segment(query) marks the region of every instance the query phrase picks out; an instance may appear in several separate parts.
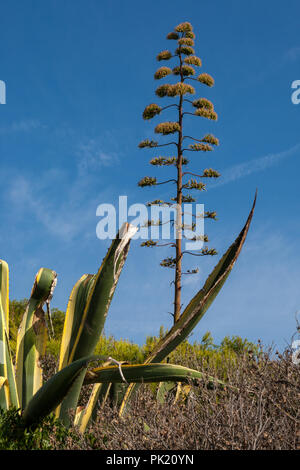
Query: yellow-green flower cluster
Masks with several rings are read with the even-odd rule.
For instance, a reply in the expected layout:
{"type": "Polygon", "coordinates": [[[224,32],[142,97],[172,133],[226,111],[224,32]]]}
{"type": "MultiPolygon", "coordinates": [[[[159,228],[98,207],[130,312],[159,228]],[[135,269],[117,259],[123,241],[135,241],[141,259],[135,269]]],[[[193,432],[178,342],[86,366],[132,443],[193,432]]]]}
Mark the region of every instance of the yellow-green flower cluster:
{"type": "Polygon", "coordinates": [[[142,187],[149,186],[153,186],[157,184],[157,179],[154,177],[149,177],[147,176],[143,178],[138,182],[138,186],[142,187]]]}
{"type": "Polygon", "coordinates": [[[171,40],[175,40],[179,39],[179,34],[175,32],[170,32],[166,37],[166,39],[171,40]]]}
{"type": "Polygon", "coordinates": [[[163,200],[158,199],[147,203],[146,205],[149,207],[153,205],[158,205],[165,204],[163,200]]]}
{"type": "Polygon", "coordinates": [[[145,108],[143,114],[143,118],[144,120],[148,120],[152,118],[160,113],[162,108],[156,104],[154,103],[152,103],[145,108]]]}
{"type": "Polygon", "coordinates": [[[171,52],[169,50],[165,50],[161,52],[157,55],[157,59],[158,61],[165,60],[169,60],[172,56],[171,52]]]}
{"type": "Polygon", "coordinates": [[[157,245],[157,242],[156,242],[152,240],[147,240],[146,242],[142,242],[140,246],[143,247],[153,247],[157,245]]]}
{"type": "Polygon", "coordinates": [[[201,151],[208,152],[206,151],[211,151],[214,149],[208,144],[196,143],[194,144],[190,144],[189,147],[191,150],[196,151],[201,151]]]}
{"type": "Polygon", "coordinates": [[[195,35],[194,32],[190,31],[186,31],[188,32],[185,32],[185,37],[188,38],[195,39],[195,35]]]}
{"type": "Polygon", "coordinates": [[[141,141],[138,146],[139,148],[143,148],[147,147],[152,148],[156,147],[158,144],[158,142],[151,140],[150,142],[148,139],[144,139],[146,140],[141,141]]]}
{"type": "Polygon", "coordinates": [[[212,102],[205,98],[199,98],[201,99],[194,100],[192,104],[193,104],[193,106],[199,109],[203,109],[202,108],[214,111],[214,107],[212,102]]]}
{"type": "Polygon", "coordinates": [[[217,214],[215,211],[206,211],[204,214],[204,218],[206,218],[216,220],[217,214]]]}
{"type": "Polygon", "coordinates": [[[209,249],[208,247],[204,247],[201,251],[201,253],[204,257],[205,255],[214,256],[218,254],[216,250],[214,249],[209,249]]]}
{"type": "Polygon", "coordinates": [[[162,267],[175,268],[176,264],[176,259],[171,257],[167,257],[166,259],[162,260],[160,264],[162,267]]]}
{"type": "Polygon", "coordinates": [[[205,190],[206,186],[205,184],[194,179],[190,179],[185,185],[182,186],[186,189],[196,189],[201,191],[205,190]]]}
{"type": "Polygon", "coordinates": [[[208,135],[205,135],[203,139],[200,141],[207,143],[218,146],[219,144],[219,139],[215,137],[215,136],[211,134],[206,134],[208,135]]]}
{"type": "MultiPolygon", "coordinates": [[[[189,203],[196,202],[196,199],[194,198],[190,195],[183,195],[182,198],[182,203],[189,203]]],[[[174,200],[176,200],[175,197],[174,200]]]]}
{"type": "Polygon", "coordinates": [[[180,131],[180,126],[178,122],[165,122],[158,124],[155,128],[155,133],[160,133],[164,135],[172,134],[180,131]]]}
{"type": "Polygon", "coordinates": [[[178,43],[179,45],[194,46],[194,40],[190,38],[180,38],[178,41],[178,43]]]}
{"type": "Polygon", "coordinates": [[[200,108],[195,111],[195,115],[206,118],[207,119],[214,120],[216,121],[218,117],[216,112],[215,111],[204,108],[200,108]]]}
{"type": "Polygon", "coordinates": [[[220,177],[220,173],[217,171],[210,168],[209,169],[205,169],[203,172],[203,177],[212,178],[216,178],[220,177]]]}
{"type": "Polygon", "coordinates": [[[201,67],[202,66],[202,62],[200,58],[194,55],[190,55],[184,59],[184,62],[189,65],[193,65],[201,67]]]}
{"type": "Polygon", "coordinates": [[[161,67],[155,72],[154,77],[157,80],[163,78],[172,73],[172,70],[168,67],[161,67]]]}
{"type": "Polygon", "coordinates": [[[197,78],[198,81],[210,87],[214,86],[214,79],[210,75],[206,73],[201,73],[197,78]]]}
{"type": "Polygon", "coordinates": [[[173,97],[177,95],[183,95],[188,93],[193,94],[195,94],[195,89],[191,85],[179,82],[179,83],[173,85],[169,84],[162,85],[156,89],[156,95],[160,97],[164,97],[166,96],[173,97]]]}
{"type": "Polygon", "coordinates": [[[206,243],[210,242],[209,241],[208,236],[206,235],[201,235],[197,236],[195,235],[194,237],[189,240],[194,241],[202,241],[206,243]]]}
{"type": "Polygon", "coordinates": [[[175,55],[184,54],[188,56],[189,56],[195,53],[194,49],[192,47],[186,46],[181,46],[177,48],[175,52],[175,55]]]}
{"type": "Polygon", "coordinates": [[[192,32],[193,29],[191,23],[187,22],[182,22],[184,23],[181,23],[174,28],[176,32],[192,32]]]}
{"type": "Polygon", "coordinates": [[[156,157],[151,160],[150,163],[151,165],[158,166],[168,166],[176,164],[177,160],[177,158],[175,157],[163,157],[159,156],[161,157],[156,157]]]}
{"type": "MultiPolygon", "coordinates": [[[[182,64],[181,71],[184,77],[185,76],[194,75],[195,73],[195,71],[193,67],[187,65],[183,65],[182,64]]],[[[173,72],[174,75],[180,75],[180,66],[175,66],[177,67],[174,67],[172,72],[173,72]]]]}

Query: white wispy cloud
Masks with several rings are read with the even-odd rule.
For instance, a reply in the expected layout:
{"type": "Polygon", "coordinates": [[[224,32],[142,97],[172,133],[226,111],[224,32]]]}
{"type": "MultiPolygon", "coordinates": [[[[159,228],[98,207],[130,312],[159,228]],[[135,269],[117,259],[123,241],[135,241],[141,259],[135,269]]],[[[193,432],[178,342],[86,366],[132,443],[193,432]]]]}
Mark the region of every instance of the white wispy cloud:
{"type": "Polygon", "coordinates": [[[86,142],[80,144],[78,148],[76,153],[78,158],[77,166],[80,173],[84,173],[91,170],[96,170],[101,167],[107,167],[112,165],[117,162],[117,155],[113,152],[108,153],[103,151],[101,143],[94,139],[90,139],[86,142]]]}
{"type": "Polygon", "coordinates": [[[280,161],[293,155],[294,155],[300,151],[300,142],[290,149],[277,153],[270,154],[265,156],[242,163],[231,167],[221,171],[222,177],[215,183],[209,187],[212,188],[227,184],[242,178],[250,175],[254,173],[263,171],[275,165],[280,161]]]}
{"type": "Polygon", "coordinates": [[[300,59],[300,46],[295,46],[291,48],[286,52],[286,54],[285,58],[289,61],[294,62],[300,59]]]}
{"type": "MultiPolygon", "coordinates": [[[[17,213],[19,217],[24,217],[29,220],[36,219],[42,228],[46,229],[47,233],[65,240],[72,241],[78,234],[86,233],[87,227],[89,227],[88,233],[91,234],[90,228],[96,225],[95,211],[101,200],[99,193],[90,194],[90,188],[91,180],[87,177],[83,179],[78,176],[73,180],[70,181],[67,174],[60,170],[55,169],[40,174],[38,179],[33,175],[26,176],[14,174],[15,175],[6,182],[7,190],[6,192],[10,208],[11,215],[17,213]]],[[[92,235],[96,236],[94,230],[92,235]]]]}
{"type": "Polygon", "coordinates": [[[34,119],[26,119],[28,120],[23,120],[12,122],[11,124],[4,126],[0,127],[0,133],[3,134],[8,134],[18,132],[29,132],[38,129],[45,129],[47,126],[43,124],[38,120],[34,119]]]}

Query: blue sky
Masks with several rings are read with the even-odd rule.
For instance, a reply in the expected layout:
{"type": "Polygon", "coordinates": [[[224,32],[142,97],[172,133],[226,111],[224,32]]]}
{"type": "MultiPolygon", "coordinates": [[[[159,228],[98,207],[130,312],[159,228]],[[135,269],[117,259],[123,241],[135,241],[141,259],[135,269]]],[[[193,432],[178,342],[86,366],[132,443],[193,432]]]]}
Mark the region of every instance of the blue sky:
{"type": "MultiPolygon", "coordinates": [[[[284,346],[296,331],[295,314],[300,308],[300,236],[299,209],[300,106],[291,103],[291,83],[300,78],[299,2],[289,0],[288,4],[266,0],[242,2],[236,0],[208,2],[167,0],[163,2],[90,0],[11,1],[1,5],[0,56],[0,77],[7,85],[7,105],[0,105],[0,162],[1,258],[9,262],[11,275],[11,299],[28,297],[36,271],[42,266],[56,270],[59,279],[52,305],[65,310],[72,285],[85,272],[96,272],[109,244],[96,238],[96,208],[101,203],[116,203],[119,195],[127,195],[129,204],[161,198],[169,193],[167,187],[139,189],[136,182],[144,175],[162,175],[166,170],[153,171],[148,162],[155,152],[137,149],[139,141],[150,136],[159,120],[144,122],[141,115],[145,105],[156,101],[153,75],[158,66],[155,58],[158,52],[172,46],[164,37],[181,21],[191,21],[196,35],[196,52],[203,60],[202,71],[210,73],[215,79],[215,88],[198,88],[198,94],[213,101],[219,118],[217,123],[207,123],[192,117],[185,122],[190,135],[201,136],[208,131],[219,137],[221,145],[212,155],[202,157],[204,166],[219,169],[222,179],[211,185],[201,199],[207,210],[217,210],[218,222],[207,223],[206,229],[212,244],[221,255],[237,236],[249,212],[256,187],[259,192],[256,212],[249,235],[240,257],[221,293],[193,333],[192,340],[199,340],[208,329],[219,343],[225,335],[236,335],[284,346]]],[[[134,241],[112,303],[105,332],[142,343],[147,335],[156,334],[161,326],[170,327],[173,295],[170,285],[172,273],[159,267],[160,259],[171,254],[167,251],[141,249],[134,241]]],[[[199,290],[218,259],[192,259],[190,267],[200,267],[199,275],[185,279],[183,299],[185,303],[199,290]]]]}

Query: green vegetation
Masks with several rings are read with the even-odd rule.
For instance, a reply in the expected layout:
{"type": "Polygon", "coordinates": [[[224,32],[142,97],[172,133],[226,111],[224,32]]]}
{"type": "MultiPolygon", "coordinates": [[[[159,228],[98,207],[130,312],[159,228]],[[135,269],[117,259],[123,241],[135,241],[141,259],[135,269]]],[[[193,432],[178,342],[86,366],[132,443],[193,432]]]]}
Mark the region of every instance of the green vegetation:
{"type": "MultiPolygon", "coordinates": [[[[195,341],[191,343],[188,339],[184,341],[168,356],[170,363],[179,360],[180,364],[183,358],[200,360],[204,364],[215,365],[216,368],[220,369],[223,363],[229,360],[235,361],[238,356],[248,351],[252,351],[256,356],[258,353],[258,346],[237,336],[231,338],[226,336],[219,345],[215,345],[210,332],[206,332],[200,342],[195,341]]],[[[115,356],[121,361],[125,361],[134,364],[143,363],[157,344],[167,333],[162,325],[158,336],[148,336],[144,345],[140,346],[127,339],[120,339],[116,340],[113,336],[106,337],[105,335],[101,336],[95,348],[95,354],[102,356],[115,356]]],[[[55,308],[52,311],[52,321],[55,333],[54,337],[48,341],[46,353],[58,359],[63,331],[65,316],[65,312],[55,308]]],[[[10,302],[10,309],[12,313],[10,328],[12,332],[17,331],[19,326],[19,322],[23,315],[28,301],[25,299],[20,301],[14,300],[10,302]]]]}

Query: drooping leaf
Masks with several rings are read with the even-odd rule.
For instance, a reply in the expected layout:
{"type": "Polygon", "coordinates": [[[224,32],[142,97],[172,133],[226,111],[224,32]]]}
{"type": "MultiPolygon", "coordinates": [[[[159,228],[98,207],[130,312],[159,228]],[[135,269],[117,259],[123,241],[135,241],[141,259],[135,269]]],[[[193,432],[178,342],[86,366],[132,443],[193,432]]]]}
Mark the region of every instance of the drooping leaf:
{"type": "Polygon", "coordinates": [[[104,361],[108,359],[107,357],[97,356],[92,356],[83,358],[73,362],[54,375],[37,391],[28,403],[22,415],[25,425],[28,426],[36,422],[53,411],[61,402],[68,393],[80,375],[82,371],[87,369],[88,364],[92,361],[104,361]]]}
{"type": "Polygon", "coordinates": [[[199,379],[208,381],[213,383],[217,382],[221,385],[225,384],[219,380],[195,370],[186,367],[170,364],[152,363],[150,364],[126,365],[121,366],[121,368],[117,366],[101,367],[92,369],[87,372],[84,380],[84,384],[103,383],[120,383],[124,382],[122,374],[128,383],[148,383],[166,381],[188,381],[192,379],[199,379]]]}

